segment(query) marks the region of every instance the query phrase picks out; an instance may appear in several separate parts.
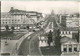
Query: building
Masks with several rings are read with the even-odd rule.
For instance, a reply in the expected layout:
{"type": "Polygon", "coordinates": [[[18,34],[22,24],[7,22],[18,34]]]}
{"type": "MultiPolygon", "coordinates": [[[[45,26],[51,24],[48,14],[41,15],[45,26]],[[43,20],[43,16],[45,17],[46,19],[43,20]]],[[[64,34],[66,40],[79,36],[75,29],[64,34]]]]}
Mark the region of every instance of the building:
{"type": "MultiPolygon", "coordinates": [[[[48,41],[48,37],[45,35],[43,34],[39,36],[39,47],[44,47],[49,46],[48,41]]],[[[55,44],[54,39],[50,44],[50,46],[54,46],[55,44]]]]}
{"type": "Polygon", "coordinates": [[[60,22],[61,26],[66,27],[79,27],[79,17],[75,14],[63,14],[65,15],[61,14],[59,16],[59,24],[60,22]]]}
{"type": "Polygon", "coordinates": [[[42,13],[40,13],[33,11],[27,11],[15,9],[12,7],[11,8],[9,12],[1,12],[1,29],[4,29],[6,25],[8,25],[10,29],[12,25],[13,27],[14,25],[15,29],[20,29],[22,27],[26,28],[28,24],[29,25],[35,25],[39,19],[44,19],[42,17],[42,13]]]}
{"type": "Polygon", "coordinates": [[[76,37],[75,36],[75,34],[78,34],[78,28],[67,28],[69,27],[61,29],[60,30],[60,35],[61,37],[66,36],[70,38],[76,37]],[[74,34],[74,35],[73,36],[73,34],[74,34]]]}
{"type": "Polygon", "coordinates": [[[72,15],[67,15],[66,20],[66,27],[79,27],[79,19],[76,15],[70,16],[72,15]]]}
{"type": "Polygon", "coordinates": [[[34,24],[34,20],[33,22],[32,19],[27,17],[26,15],[22,14],[12,14],[5,12],[7,13],[2,13],[1,16],[1,28],[3,28],[7,25],[8,25],[10,29],[12,25],[13,27],[14,25],[15,29],[21,29],[19,28],[27,24],[34,24]]]}
{"type": "Polygon", "coordinates": [[[58,20],[61,22],[58,22],[62,25],[60,26],[66,27],[66,15],[60,15],[60,19],[58,20]]]}
{"type": "Polygon", "coordinates": [[[45,36],[41,35],[39,38],[39,47],[44,47],[48,46],[48,41],[47,43],[48,39],[47,36],[45,36]]]}
{"type": "Polygon", "coordinates": [[[79,19],[79,28],[80,26],[80,17],[79,19]]]}
{"type": "Polygon", "coordinates": [[[67,55],[78,56],[79,54],[79,45],[77,41],[72,39],[73,38],[66,37],[66,36],[60,40],[61,42],[61,49],[62,53],[61,56],[69,56],[67,55]]]}
{"type": "Polygon", "coordinates": [[[72,38],[72,31],[61,31],[61,34],[60,34],[62,37],[65,36],[72,38]]]}

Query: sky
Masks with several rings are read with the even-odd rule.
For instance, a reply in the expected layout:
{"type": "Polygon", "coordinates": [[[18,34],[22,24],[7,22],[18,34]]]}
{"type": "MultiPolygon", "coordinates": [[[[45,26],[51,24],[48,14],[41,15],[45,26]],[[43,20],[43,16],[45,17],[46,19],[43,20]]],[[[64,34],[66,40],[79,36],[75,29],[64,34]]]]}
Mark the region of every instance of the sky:
{"type": "Polygon", "coordinates": [[[8,12],[12,6],[13,7],[16,9],[24,10],[29,11],[37,11],[42,13],[47,14],[51,13],[52,10],[54,10],[54,13],[71,13],[78,12],[80,8],[79,3],[80,5],[80,2],[74,1],[13,1],[15,2],[11,1],[2,1],[1,4],[1,12],[8,12]]]}

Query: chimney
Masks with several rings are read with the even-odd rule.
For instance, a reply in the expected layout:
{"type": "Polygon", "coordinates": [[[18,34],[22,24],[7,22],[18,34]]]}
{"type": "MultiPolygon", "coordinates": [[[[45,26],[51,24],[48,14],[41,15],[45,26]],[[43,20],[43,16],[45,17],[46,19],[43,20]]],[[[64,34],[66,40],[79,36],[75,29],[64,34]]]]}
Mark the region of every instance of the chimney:
{"type": "Polygon", "coordinates": [[[12,6],[9,12],[14,12],[14,8],[12,6]]]}
{"type": "Polygon", "coordinates": [[[13,6],[12,8],[11,6],[11,10],[14,10],[13,6]]]}

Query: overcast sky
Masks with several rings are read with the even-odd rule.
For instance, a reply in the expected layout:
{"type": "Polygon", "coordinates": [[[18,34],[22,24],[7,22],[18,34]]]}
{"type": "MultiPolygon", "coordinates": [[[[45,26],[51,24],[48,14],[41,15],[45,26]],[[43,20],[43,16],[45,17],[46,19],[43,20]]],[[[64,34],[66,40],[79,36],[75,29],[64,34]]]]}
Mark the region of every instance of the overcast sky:
{"type": "Polygon", "coordinates": [[[15,2],[11,1],[10,2],[8,1],[2,1],[1,4],[1,11],[4,12],[8,12],[12,6],[13,7],[16,9],[24,10],[29,11],[36,11],[41,12],[45,14],[50,13],[52,9],[53,10],[54,10],[55,13],[69,13],[78,12],[79,10],[79,5],[80,3],[79,3],[75,1],[63,1],[65,2],[61,1],[13,1],[15,2]]]}

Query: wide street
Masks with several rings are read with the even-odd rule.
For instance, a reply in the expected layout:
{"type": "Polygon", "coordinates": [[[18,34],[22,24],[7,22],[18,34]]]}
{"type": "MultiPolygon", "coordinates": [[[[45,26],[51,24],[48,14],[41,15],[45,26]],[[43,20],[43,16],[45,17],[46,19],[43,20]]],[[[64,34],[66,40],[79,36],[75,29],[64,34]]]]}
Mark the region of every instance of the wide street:
{"type": "Polygon", "coordinates": [[[44,29],[44,30],[40,29],[42,30],[37,31],[30,35],[24,40],[20,46],[19,50],[17,51],[18,55],[42,55],[41,51],[39,47],[39,42],[38,37],[41,36],[39,35],[44,33],[45,32],[43,31],[49,27],[49,24],[50,26],[52,21],[53,23],[53,19],[49,19],[48,21],[47,19],[47,22],[43,29],[44,29]]]}
{"type": "Polygon", "coordinates": [[[39,34],[43,32],[44,31],[39,31],[37,32],[36,32],[32,34],[28,37],[30,37],[30,39],[26,38],[22,43],[18,51],[18,55],[41,55],[40,51],[38,47],[39,47],[38,40],[38,38],[39,34]]]}

